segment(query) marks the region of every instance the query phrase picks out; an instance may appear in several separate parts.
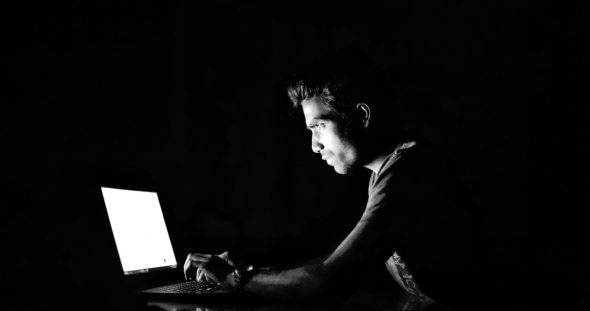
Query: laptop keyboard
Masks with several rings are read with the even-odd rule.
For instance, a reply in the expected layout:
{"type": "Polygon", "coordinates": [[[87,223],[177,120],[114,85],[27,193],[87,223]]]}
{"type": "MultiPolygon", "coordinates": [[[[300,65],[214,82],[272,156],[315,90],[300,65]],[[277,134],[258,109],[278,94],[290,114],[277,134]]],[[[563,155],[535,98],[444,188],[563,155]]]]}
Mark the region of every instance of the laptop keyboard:
{"type": "Polygon", "coordinates": [[[170,293],[176,293],[180,294],[187,293],[191,294],[196,293],[206,293],[216,289],[222,288],[222,286],[217,283],[213,282],[193,281],[187,281],[189,282],[178,283],[164,286],[146,290],[146,292],[155,293],[163,293],[167,294],[170,293]]]}

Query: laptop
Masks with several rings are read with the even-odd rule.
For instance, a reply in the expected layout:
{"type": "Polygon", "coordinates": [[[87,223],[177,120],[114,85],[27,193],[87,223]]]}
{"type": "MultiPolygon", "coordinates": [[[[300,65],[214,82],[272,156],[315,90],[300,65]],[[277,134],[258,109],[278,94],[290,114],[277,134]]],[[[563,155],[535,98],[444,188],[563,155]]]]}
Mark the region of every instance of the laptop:
{"type": "MultiPolygon", "coordinates": [[[[155,192],[121,189],[108,187],[101,187],[103,197],[123,272],[127,276],[142,274],[149,274],[164,270],[177,269],[178,263],[175,257],[162,210],[157,193],[155,192]]],[[[168,300],[193,300],[198,302],[215,300],[226,302],[243,295],[212,282],[184,281],[177,283],[169,284],[147,289],[142,289],[138,291],[141,295],[168,300]]]]}

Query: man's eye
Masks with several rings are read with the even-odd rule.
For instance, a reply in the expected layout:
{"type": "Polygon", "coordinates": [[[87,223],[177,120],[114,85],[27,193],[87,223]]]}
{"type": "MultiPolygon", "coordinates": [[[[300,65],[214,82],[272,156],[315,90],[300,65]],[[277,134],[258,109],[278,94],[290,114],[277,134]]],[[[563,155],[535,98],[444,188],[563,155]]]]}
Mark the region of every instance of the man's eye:
{"type": "Polygon", "coordinates": [[[325,128],[326,126],[326,124],[324,123],[316,123],[318,124],[311,125],[307,128],[312,131],[317,129],[321,129],[320,130],[325,128]]]}

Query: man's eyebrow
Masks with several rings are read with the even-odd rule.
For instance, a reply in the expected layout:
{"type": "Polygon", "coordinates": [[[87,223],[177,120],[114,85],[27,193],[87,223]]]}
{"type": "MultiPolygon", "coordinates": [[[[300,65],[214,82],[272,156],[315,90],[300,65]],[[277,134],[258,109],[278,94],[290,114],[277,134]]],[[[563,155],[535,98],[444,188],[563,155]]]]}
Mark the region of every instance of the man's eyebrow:
{"type": "Polygon", "coordinates": [[[306,126],[307,129],[311,129],[312,127],[316,125],[317,122],[322,121],[326,121],[333,120],[333,116],[329,114],[324,114],[319,116],[318,116],[311,119],[310,121],[306,126]]]}

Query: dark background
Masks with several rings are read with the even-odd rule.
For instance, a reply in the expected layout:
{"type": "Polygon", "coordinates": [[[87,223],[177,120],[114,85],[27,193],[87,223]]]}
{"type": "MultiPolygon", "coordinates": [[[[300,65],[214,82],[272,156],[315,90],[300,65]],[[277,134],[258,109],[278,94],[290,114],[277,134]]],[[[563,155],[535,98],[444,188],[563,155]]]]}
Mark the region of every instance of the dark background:
{"type": "Polygon", "coordinates": [[[463,206],[469,206],[483,219],[482,240],[488,261],[481,265],[485,288],[507,302],[522,293],[559,302],[564,309],[587,306],[583,298],[587,244],[585,237],[587,198],[577,194],[585,189],[587,178],[577,161],[586,153],[588,115],[577,111],[588,102],[577,97],[587,85],[583,80],[588,45],[587,12],[576,6],[540,1],[527,5],[516,2],[383,1],[372,4],[303,3],[279,4],[220,1],[212,5],[187,1],[145,2],[100,1],[37,6],[32,4],[5,5],[2,14],[2,49],[9,54],[1,60],[5,80],[0,98],[2,115],[2,184],[3,296],[22,308],[46,308],[56,302],[74,308],[124,308],[108,297],[122,297],[123,278],[99,188],[100,184],[159,191],[179,263],[190,252],[219,252],[229,249],[260,265],[304,260],[330,252],[354,225],[364,207],[369,173],[362,171],[346,176],[337,175],[313,154],[300,111],[292,112],[283,86],[287,78],[318,55],[351,45],[365,51],[396,82],[391,111],[407,127],[443,149],[453,171],[452,182],[463,206]],[[34,280],[43,282],[42,295],[24,296],[18,286],[34,280]]]}

